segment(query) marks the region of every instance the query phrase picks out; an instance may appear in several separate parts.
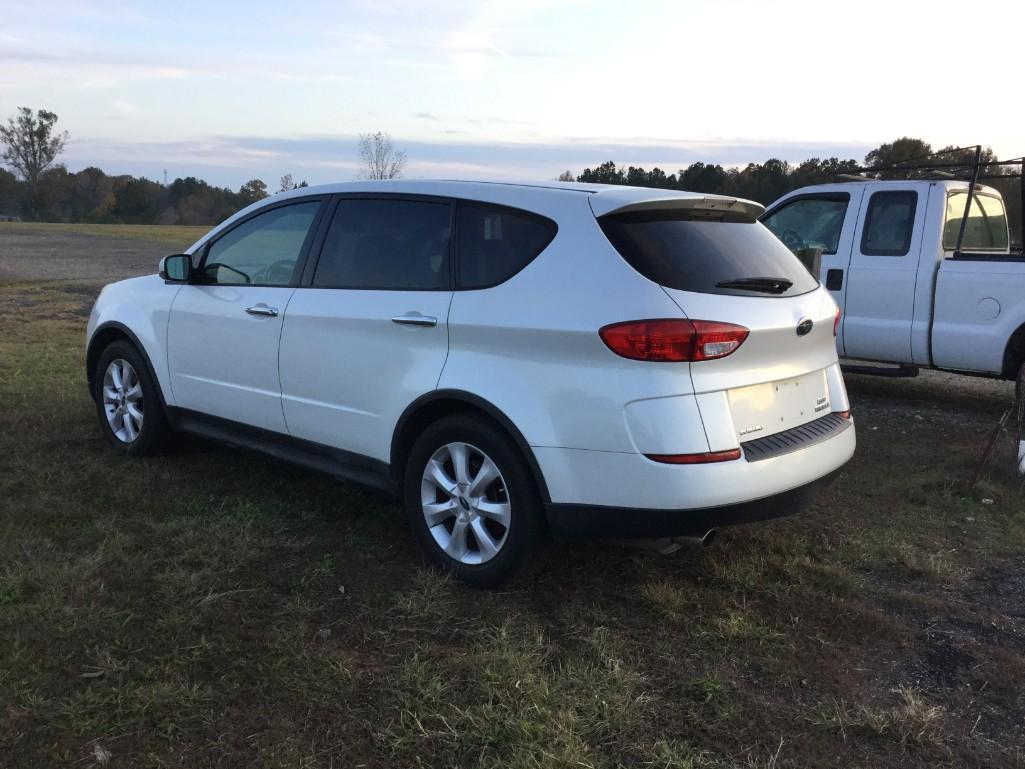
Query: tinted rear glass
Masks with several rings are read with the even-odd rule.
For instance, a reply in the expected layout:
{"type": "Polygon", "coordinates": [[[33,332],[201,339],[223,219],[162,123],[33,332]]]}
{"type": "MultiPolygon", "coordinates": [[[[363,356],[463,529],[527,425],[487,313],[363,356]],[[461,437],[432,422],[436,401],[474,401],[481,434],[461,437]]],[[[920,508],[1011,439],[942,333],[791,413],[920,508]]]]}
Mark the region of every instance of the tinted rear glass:
{"type": "Polygon", "coordinates": [[[793,253],[764,226],[756,222],[733,222],[690,218],[686,212],[667,211],[603,216],[599,222],[607,238],[628,263],[644,276],[668,288],[701,293],[746,296],[792,296],[813,290],[818,284],[793,253]],[[769,293],[718,285],[753,278],[769,278],[789,281],[792,285],[781,293],[769,293]]]}
{"type": "Polygon", "coordinates": [[[450,288],[449,251],[451,214],[449,204],[399,199],[341,199],[338,204],[326,236],[312,284],[318,287],[393,290],[437,290],[450,288]]]}
{"type": "Polygon", "coordinates": [[[544,217],[517,209],[478,203],[463,203],[460,210],[459,241],[459,287],[464,288],[481,288],[497,285],[518,272],[543,251],[555,236],[558,227],[554,222],[544,217]]]}

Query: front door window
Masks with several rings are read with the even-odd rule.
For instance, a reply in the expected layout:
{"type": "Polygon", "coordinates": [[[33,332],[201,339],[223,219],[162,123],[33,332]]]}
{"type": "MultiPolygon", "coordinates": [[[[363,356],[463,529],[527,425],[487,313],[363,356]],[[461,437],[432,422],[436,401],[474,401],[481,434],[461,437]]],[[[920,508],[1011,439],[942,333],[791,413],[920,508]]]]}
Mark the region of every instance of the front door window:
{"type": "Polygon", "coordinates": [[[297,262],[321,203],[316,200],[275,208],[249,219],[217,239],[209,248],[200,271],[200,282],[211,284],[286,286],[292,282],[297,262]]]}

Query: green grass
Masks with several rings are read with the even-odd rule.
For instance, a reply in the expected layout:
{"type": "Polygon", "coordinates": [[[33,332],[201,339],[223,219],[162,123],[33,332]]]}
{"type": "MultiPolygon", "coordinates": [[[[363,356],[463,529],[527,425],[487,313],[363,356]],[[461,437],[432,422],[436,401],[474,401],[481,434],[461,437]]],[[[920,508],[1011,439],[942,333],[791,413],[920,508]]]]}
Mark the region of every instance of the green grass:
{"type": "Polygon", "coordinates": [[[496,592],[475,592],[423,566],[395,504],[373,492],[245,452],[183,438],[162,457],[129,461],[109,451],[98,431],[82,373],[85,294],[50,284],[0,288],[0,767],[161,767],[795,767],[1021,765],[1025,625],[1019,607],[1025,578],[1023,497],[1003,449],[982,493],[964,487],[986,436],[986,420],[919,421],[910,428],[892,412],[902,392],[890,384],[889,398],[852,381],[860,453],[835,484],[801,517],[722,532],[715,547],[659,557],[600,543],[560,548],[537,577],[496,592]]]}
{"type": "Polygon", "coordinates": [[[24,233],[83,235],[90,236],[101,236],[163,243],[184,249],[212,228],[207,226],[98,224],[76,223],[71,224],[30,222],[0,222],[0,236],[24,233]]]}

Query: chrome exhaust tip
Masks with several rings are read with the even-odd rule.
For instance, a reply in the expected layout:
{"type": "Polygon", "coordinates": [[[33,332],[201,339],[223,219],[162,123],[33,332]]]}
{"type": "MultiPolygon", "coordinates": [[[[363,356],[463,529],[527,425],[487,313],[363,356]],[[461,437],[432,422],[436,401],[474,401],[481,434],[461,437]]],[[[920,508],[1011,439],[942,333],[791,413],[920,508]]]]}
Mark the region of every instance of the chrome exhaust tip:
{"type": "Polygon", "coordinates": [[[708,547],[713,543],[717,535],[717,529],[711,529],[702,535],[619,540],[614,540],[620,544],[633,548],[654,552],[663,555],[669,555],[687,546],[693,547],[697,546],[708,547]]]}
{"type": "Polygon", "coordinates": [[[679,543],[681,546],[686,545],[708,547],[712,545],[717,536],[717,529],[711,529],[702,536],[674,537],[671,541],[679,543]]]}

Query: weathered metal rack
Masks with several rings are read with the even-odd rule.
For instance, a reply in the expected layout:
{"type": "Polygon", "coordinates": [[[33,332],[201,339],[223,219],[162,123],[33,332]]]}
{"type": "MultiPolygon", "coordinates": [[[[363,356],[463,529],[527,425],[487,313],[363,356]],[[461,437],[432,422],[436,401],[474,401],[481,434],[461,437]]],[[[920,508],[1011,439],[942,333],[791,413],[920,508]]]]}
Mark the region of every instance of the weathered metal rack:
{"type": "MultiPolygon", "coordinates": [[[[970,182],[955,250],[955,258],[962,253],[962,243],[972,202],[979,183],[985,180],[1005,180],[1018,178],[1022,201],[1019,212],[1024,251],[1025,247],[1025,156],[1006,160],[982,161],[982,144],[950,149],[898,162],[890,166],[857,168],[844,175],[844,179],[858,178],[862,179],[885,173],[905,173],[907,179],[959,179],[970,182]],[[935,162],[935,157],[974,151],[974,160],[970,162],[935,162]],[[1001,173],[985,173],[991,168],[1009,168],[1017,166],[1017,172],[1001,173]]],[[[1021,253],[1013,255],[1021,257],[1021,253]]]]}

